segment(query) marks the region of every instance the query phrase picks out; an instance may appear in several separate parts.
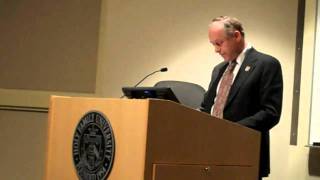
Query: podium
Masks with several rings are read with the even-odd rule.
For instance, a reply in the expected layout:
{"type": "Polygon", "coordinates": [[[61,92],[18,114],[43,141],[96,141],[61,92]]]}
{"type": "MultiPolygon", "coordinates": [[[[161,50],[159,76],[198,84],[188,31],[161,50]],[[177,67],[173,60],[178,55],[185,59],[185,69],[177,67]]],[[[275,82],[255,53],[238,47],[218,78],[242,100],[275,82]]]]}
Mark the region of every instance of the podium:
{"type": "MultiPolygon", "coordinates": [[[[79,173],[76,157],[85,157],[90,172],[95,171],[93,167],[106,158],[110,160],[110,164],[101,164],[112,166],[105,177],[109,180],[257,180],[259,168],[260,133],[232,122],[221,119],[215,118],[205,113],[194,110],[170,101],[150,99],[145,100],[69,97],[52,96],[49,111],[48,135],[45,180],[98,179],[103,176],[88,176],[84,179],[79,173]],[[88,112],[97,112],[103,115],[108,121],[113,133],[114,157],[105,156],[112,151],[101,149],[101,142],[106,148],[111,141],[101,141],[101,136],[90,136],[88,132],[79,135],[80,129],[85,127],[82,121],[88,112]],[[76,148],[80,146],[77,142],[80,137],[85,139],[82,143],[80,153],[76,148]],[[89,148],[89,153],[83,156],[83,151],[89,148]],[[91,141],[92,137],[96,137],[96,141],[91,141]]],[[[109,131],[102,127],[102,132],[109,131]]],[[[79,171],[84,171],[84,165],[79,171]]],[[[109,135],[105,137],[112,138],[109,135]]]]}

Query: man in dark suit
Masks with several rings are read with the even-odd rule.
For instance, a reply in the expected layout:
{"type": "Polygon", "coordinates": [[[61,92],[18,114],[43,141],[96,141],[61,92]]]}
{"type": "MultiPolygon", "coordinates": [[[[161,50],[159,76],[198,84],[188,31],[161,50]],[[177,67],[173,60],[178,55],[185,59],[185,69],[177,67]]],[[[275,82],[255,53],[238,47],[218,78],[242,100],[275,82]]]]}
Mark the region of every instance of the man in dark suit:
{"type": "Polygon", "coordinates": [[[279,61],[273,57],[259,52],[246,42],[244,36],[244,32],[241,23],[235,18],[224,16],[213,19],[209,27],[209,39],[215,49],[215,52],[220,54],[223,57],[224,61],[216,66],[213,71],[210,84],[208,90],[205,95],[200,109],[215,116],[234,122],[261,132],[260,169],[259,179],[269,176],[270,171],[269,130],[278,123],[281,115],[283,87],[282,72],[279,61]],[[234,64],[232,68],[229,67],[234,64]]]}

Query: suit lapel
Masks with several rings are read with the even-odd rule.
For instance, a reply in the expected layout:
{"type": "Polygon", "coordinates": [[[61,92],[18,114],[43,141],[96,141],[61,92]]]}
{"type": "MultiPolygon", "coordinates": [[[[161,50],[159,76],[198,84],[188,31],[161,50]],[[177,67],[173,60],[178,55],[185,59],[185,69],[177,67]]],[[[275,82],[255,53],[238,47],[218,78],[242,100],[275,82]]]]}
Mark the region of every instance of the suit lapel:
{"type": "Polygon", "coordinates": [[[229,104],[236,95],[239,90],[243,84],[248,78],[248,77],[251,73],[254,70],[255,66],[256,59],[253,52],[255,51],[253,48],[248,51],[236,77],[231,87],[227,101],[225,105],[225,107],[229,104]]]}
{"type": "Polygon", "coordinates": [[[218,71],[216,75],[215,76],[214,81],[216,84],[217,85],[221,78],[228,65],[228,62],[225,62],[218,71]]]}

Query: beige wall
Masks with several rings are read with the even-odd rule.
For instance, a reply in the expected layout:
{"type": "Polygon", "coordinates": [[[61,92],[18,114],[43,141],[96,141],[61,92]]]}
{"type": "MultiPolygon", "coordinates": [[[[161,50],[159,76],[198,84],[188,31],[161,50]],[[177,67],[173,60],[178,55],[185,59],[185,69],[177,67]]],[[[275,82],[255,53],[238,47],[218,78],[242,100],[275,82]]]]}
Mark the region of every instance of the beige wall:
{"type": "Polygon", "coordinates": [[[282,64],[288,64],[284,70],[289,76],[285,76],[287,82],[292,83],[293,77],[289,75],[293,73],[297,0],[291,1],[291,3],[275,0],[271,1],[233,0],[220,1],[204,0],[200,1],[184,0],[168,1],[103,1],[103,6],[99,52],[99,62],[97,80],[97,93],[103,95],[117,97],[121,95],[121,86],[126,85],[133,85],[150,72],[164,66],[170,68],[167,73],[158,74],[147,80],[143,85],[152,85],[160,79],[176,79],[197,82],[206,88],[210,80],[210,74],[213,66],[222,60],[221,58],[213,53],[213,49],[207,41],[207,25],[213,17],[223,14],[237,16],[245,25],[248,40],[258,49],[271,54],[281,60],[282,64]]]}
{"type": "MultiPolygon", "coordinates": [[[[156,82],[163,79],[171,79],[188,81],[198,83],[207,89],[212,68],[221,61],[220,57],[214,54],[213,49],[207,39],[207,25],[213,17],[225,14],[235,16],[243,21],[248,40],[257,49],[273,55],[280,60],[283,68],[284,82],[284,95],[283,112],[280,123],[271,131],[271,176],[265,179],[276,180],[316,180],[320,178],[308,176],[308,163],[309,149],[304,147],[308,139],[308,124],[311,84],[309,80],[311,77],[314,30],[315,0],[307,0],[307,8],[302,76],[302,86],[301,90],[298,146],[290,146],[289,143],[294,63],[297,6],[298,0],[285,1],[277,0],[227,0],[223,1],[209,0],[194,1],[190,0],[159,1],[137,0],[103,0],[101,19],[96,86],[96,95],[108,97],[119,97],[121,93],[121,87],[125,85],[132,85],[139,81],[142,77],[152,71],[164,66],[169,68],[168,73],[159,73],[148,79],[143,85],[152,85],[156,82]]],[[[7,144],[6,149],[1,151],[0,174],[0,179],[20,179],[23,175],[29,179],[41,179],[44,160],[45,143],[46,131],[42,129],[47,125],[44,117],[33,114],[27,116],[20,113],[6,112],[0,111],[0,123],[5,125],[0,126],[0,144],[7,144]],[[23,162],[30,162],[30,164],[25,163],[11,162],[11,157],[22,158],[23,162]],[[26,152],[18,152],[16,148],[20,143],[24,145],[26,152]],[[9,135],[13,129],[19,134],[14,137],[9,135]],[[26,139],[32,139],[31,143],[26,143],[26,139]],[[15,170],[20,173],[13,176],[15,170]]],[[[48,96],[41,96],[41,100],[48,96]]]]}

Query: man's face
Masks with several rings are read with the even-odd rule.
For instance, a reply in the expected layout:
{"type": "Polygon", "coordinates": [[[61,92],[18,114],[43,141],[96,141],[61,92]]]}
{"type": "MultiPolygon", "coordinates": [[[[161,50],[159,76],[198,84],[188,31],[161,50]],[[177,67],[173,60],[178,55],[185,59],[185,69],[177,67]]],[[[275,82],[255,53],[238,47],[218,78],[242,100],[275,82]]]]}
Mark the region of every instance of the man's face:
{"type": "Polygon", "coordinates": [[[215,52],[220,54],[226,62],[227,61],[235,60],[240,53],[241,52],[240,47],[240,41],[239,32],[233,34],[228,36],[225,31],[223,22],[213,22],[209,27],[209,31],[208,33],[210,42],[214,47],[215,48],[215,52]]]}

